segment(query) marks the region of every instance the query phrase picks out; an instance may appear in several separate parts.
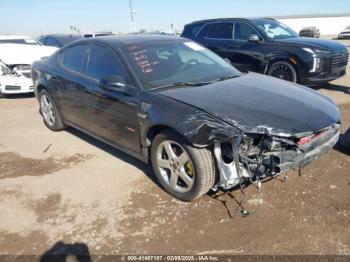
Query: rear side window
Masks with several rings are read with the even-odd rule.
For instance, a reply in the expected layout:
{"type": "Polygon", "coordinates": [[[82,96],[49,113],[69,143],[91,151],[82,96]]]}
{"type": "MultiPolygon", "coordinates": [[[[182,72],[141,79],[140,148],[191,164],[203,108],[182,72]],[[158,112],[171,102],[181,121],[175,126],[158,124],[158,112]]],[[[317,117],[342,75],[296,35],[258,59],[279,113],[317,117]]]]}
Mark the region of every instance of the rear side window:
{"type": "Polygon", "coordinates": [[[97,45],[93,45],[90,52],[89,61],[87,70],[86,74],[91,77],[99,81],[103,78],[109,77],[118,75],[125,79],[127,79],[120,61],[112,51],[104,47],[97,45]]]}
{"type": "Polygon", "coordinates": [[[62,46],[60,44],[55,38],[51,37],[47,37],[46,40],[45,45],[50,46],[58,47],[58,48],[62,46]]]}
{"type": "Polygon", "coordinates": [[[64,66],[65,67],[71,70],[79,73],[83,73],[84,71],[84,64],[85,64],[88,45],[77,45],[66,49],[62,52],[60,56],[61,62],[64,66]]]}
{"type": "Polygon", "coordinates": [[[233,39],[233,23],[215,23],[211,25],[208,31],[207,36],[208,38],[227,39],[233,39]]]}
{"type": "Polygon", "coordinates": [[[193,37],[197,35],[197,34],[203,26],[203,24],[199,24],[197,25],[187,25],[184,30],[183,35],[183,36],[188,37],[193,37]]]}
{"type": "Polygon", "coordinates": [[[243,23],[238,22],[235,26],[235,32],[234,39],[239,40],[249,40],[251,35],[255,34],[257,35],[256,31],[249,25],[245,23],[243,23]]]}

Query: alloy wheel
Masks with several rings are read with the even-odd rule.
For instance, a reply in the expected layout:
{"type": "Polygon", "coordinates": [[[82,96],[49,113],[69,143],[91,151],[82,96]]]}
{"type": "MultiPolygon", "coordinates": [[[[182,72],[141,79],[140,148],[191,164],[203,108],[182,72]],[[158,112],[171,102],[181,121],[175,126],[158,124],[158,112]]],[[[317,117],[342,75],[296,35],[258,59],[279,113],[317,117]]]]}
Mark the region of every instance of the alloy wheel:
{"type": "Polygon", "coordinates": [[[160,173],[162,178],[167,185],[173,190],[180,193],[185,193],[190,191],[194,185],[195,174],[194,169],[193,163],[189,155],[183,147],[179,144],[173,141],[165,140],[158,147],[156,151],[156,161],[157,167],[160,173]]]}
{"type": "Polygon", "coordinates": [[[270,70],[269,71],[269,75],[274,77],[289,81],[294,82],[296,82],[296,75],[295,71],[292,67],[292,66],[287,63],[283,62],[279,62],[274,64],[273,64],[270,70]]]}
{"type": "Polygon", "coordinates": [[[40,99],[41,111],[44,118],[45,123],[52,127],[55,123],[55,113],[53,104],[50,98],[45,94],[43,94],[40,99]]]}

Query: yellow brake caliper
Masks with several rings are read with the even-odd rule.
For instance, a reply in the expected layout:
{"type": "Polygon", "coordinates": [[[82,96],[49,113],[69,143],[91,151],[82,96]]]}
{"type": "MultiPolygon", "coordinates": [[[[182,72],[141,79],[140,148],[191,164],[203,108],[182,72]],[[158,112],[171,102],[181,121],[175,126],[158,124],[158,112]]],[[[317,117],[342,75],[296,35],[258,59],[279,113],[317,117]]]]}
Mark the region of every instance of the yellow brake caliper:
{"type": "Polygon", "coordinates": [[[192,177],[193,175],[193,165],[192,161],[190,161],[186,164],[187,174],[192,177]]]}

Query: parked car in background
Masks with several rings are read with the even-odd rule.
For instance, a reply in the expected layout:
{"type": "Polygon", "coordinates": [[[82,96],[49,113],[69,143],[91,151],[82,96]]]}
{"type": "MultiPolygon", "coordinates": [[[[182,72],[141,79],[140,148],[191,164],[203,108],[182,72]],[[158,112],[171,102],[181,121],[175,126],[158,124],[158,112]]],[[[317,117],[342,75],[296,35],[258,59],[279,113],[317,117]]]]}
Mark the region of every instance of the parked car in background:
{"type": "Polygon", "coordinates": [[[293,30],[273,19],[237,19],[222,19],[204,20],[192,23],[185,26],[182,36],[193,40],[207,47],[221,56],[228,59],[239,69],[243,71],[254,71],[283,79],[308,85],[316,85],[320,83],[331,81],[345,75],[349,56],[347,48],[343,45],[335,41],[300,37],[293,30]]]}
{"type": "Polygon", "coordinates": [[[40,45],[40,43],[36,40],[33,38],[28,36],[12,35],[0,35],[0,44],[8,43],[17,44],[34,45],[40,45]]]}
{"type": "Polygon", "coordinates": [[[28,78],[31,78],[31,65],[34,61],[42,59],[47,57],[53,54],[58,49],[54,47],[48,47],[40,45],[35,45],[13,44],[0,44],[0,60],[14,73],[21,74],[28,78]]]}
{"type": "Polygon", "coordinates": [[[184,201],[190,201],[203,195],[211,189],[216,190],[220,188],[227,190],[250,181],[258,184],[261,179],[276,176],[290,169],[303,167],[328,151],[337,143],[339,136],[340,113],[335,103],[325,95],[303,86],[255,73],[242,73],[214,53],[193,41],[174,36],[136,35],[112,36],[79,40],[64,47],[46,60],[38,61],[33,64],[33,81],[44,122],[49,129],[60,132],[68,124],[151,164],[159,182],[167,192],[184,201]]]}
{"type": "Polygon", "coordinates": [[[307,37],[318,38],[320,37],[320,31],[317,27],[311,26],[312,27],[307,27],[301,28],[303,29],[299,32],[299,36],[303,37],[307,37]]]}
{"type": "Polygon", "coordinates": [[[38,39],[41,44],[47,46],[51,46],[59,48],[63,47],[65,45],[70,43],[71,42],[79,39],[83,37],[79,35],[65,34],[51,34],[49,35],[44,35],[39,37],[38,39]]]}
{"type": "Polygon", "coordinates": [[[35,90],[33,90],[33,86],[32,79],[25,76],[17,72],[15,72],[9,68],[2,62],[0,60],[0,96],[14,94],[31,93],[35,90]]]}
{"type": "Polygon", "coordinates": [[[348,27],[347,27],[342,31],[341,32],[338,36],[338,39],[350,39],[350,26],[348,27]]]}
{"type": "Polygon", "coordinates": [[[155,31],[149,32],[149,34],[153,34],[164,35],[172,36],[176,36],[176,33],[170,30],[157,30],[155,31]]]}
{"type": "Polygon", "coordinates": [[[106,36],[110,35],[114,35],[113,33],[109,31],[110,32],[97,32],[84,34],[84,37],[88,38],[93,37],[106,36]]]}

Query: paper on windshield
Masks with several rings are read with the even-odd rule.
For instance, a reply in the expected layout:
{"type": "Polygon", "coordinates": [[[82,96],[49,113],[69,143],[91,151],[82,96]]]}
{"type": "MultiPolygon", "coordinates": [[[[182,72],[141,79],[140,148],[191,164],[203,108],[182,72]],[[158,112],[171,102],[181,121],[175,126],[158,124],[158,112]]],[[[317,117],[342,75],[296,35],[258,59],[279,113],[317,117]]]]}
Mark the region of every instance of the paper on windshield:
{"type": "Polygon", "coordinates": [[[187,42],[183,44],[195,51],[200,51],[205,50],[203,49],[205,48],[200,45],[194,42],[187,42]]]}

